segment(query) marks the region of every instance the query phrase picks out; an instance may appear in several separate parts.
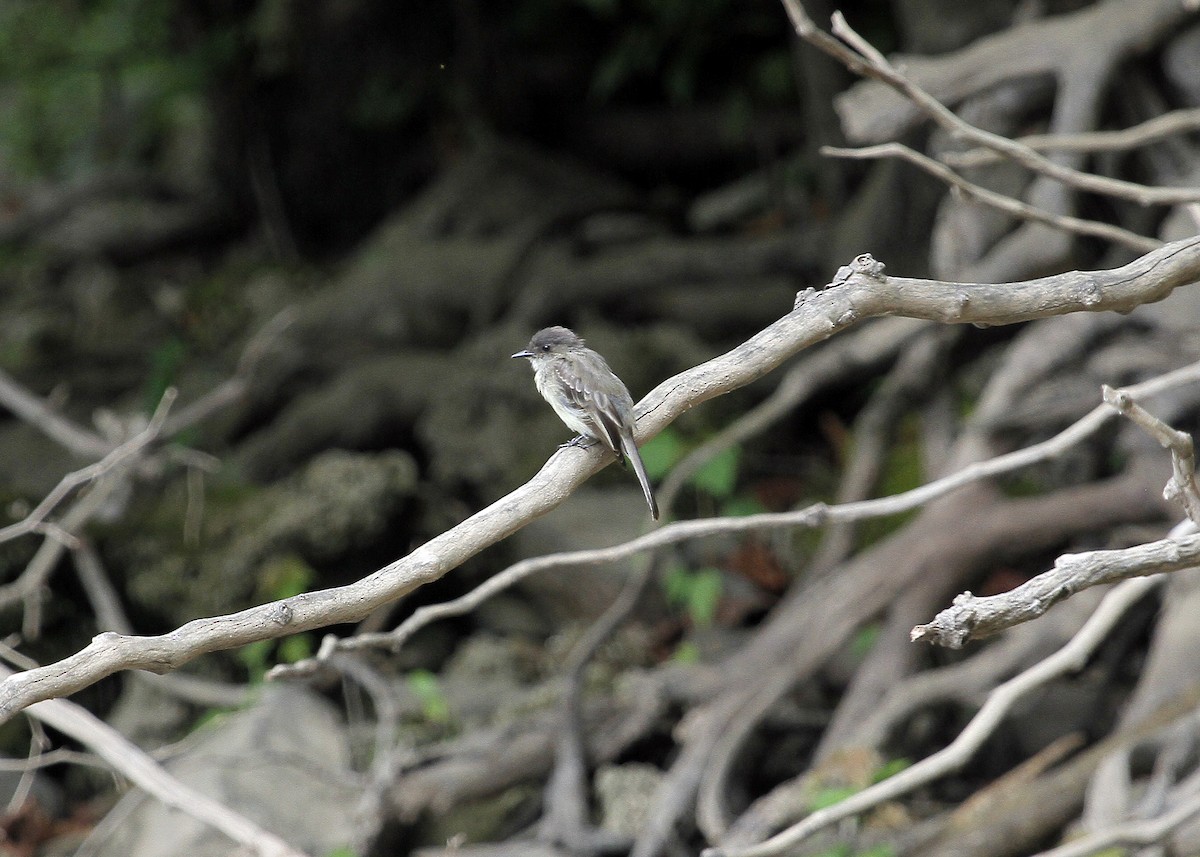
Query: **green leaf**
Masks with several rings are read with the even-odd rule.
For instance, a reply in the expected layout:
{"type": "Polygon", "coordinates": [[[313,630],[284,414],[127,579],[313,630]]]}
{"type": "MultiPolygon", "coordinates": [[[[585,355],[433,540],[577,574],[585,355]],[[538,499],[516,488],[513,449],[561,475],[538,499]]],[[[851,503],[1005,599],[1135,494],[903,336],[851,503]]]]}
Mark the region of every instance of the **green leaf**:
{"type": "Polygon", "coordinates": [[[872,649],[878,638],[881,629],[879,623],[873,623],[859,629],[853,637],[850,646],[852,655],[857,659],[863,658],[872,649]]]}
{"type": "Polygon", "coordinates": [[[270,600],[281,600],[306,592],[312,585],[316,577],[314,569],[295,553],[272,558],[259,572],[258,590],[262,596],[270,600]]]}
{"type": "Polygon", "coordinates": [[[451,720],[451,711],[437,678],[431,671],[419,669],[409,673],[406,680],[409,688],[421,703],[423,716],[429,721],[436,724],[448,724],[451,720]]]}
{"type": "Polygon", "coordinates": [[[721,515],[725,517],[743,517],[763,513],[768,510],[755,498],[748,495],[739,495],[724,501],[720,506],[721,515]]]}
{"type": "Polygon", "coordinates": [[[684,641],[677,646],[672,656],[673,661],[684,664],[694,664],[700,662],[700,653],[698,647],[692,642],[688,641],[684,641]]]}
{"type": "Polygon", "coordinates": [[[827,787],[816,792],[809,801],[809,812],[814,812],[837,804],[854,795],[859,790],[852,787],[827,787]]]}
{"type": "Polygon", "coordinates": [[[895,775],[911,766],[911,760],[901,757],[889,760],[881,766],[872,776],[873,783],[878,783],[895,775]]]}
{"type": "Polygon", "coordinates": [[[240,648],[237,652],[237,658],[247,670],[252,683],[260,682],[267,669],[269,658],[273,645],[273,640],[260,640],[248,644],[240,648]]]}
{"type": "Polygon", "coordinates": [[[286,637],[280,641],[278,649],[278,659],[285,663],[295,663],[313,656],[314,648],[311,634],[303,633],[286,637]]]}
{"type": "Polygon", "coordinates": [[[691,480],[696,487],[718,498],[726,498],[732,495],[736,482],[737,473],[741,455],[741,447],[736,445],[723,450],[699,469],[693,476],[691,480]]]}
{"type": "Polygon", "coordinates": [[[672,427],[668,427],[640,448],[640,453],[648,474],[652,480],[659,480],[664,476],[683,458],[687,451],[685,442],[678,431],[672,427]]]}
{"type": "Polygon", "coordinates": [[[669,603],[683,607],[694,627],[701,628],[709,626],[714,618],[723,589],[723,577],[720,571],[714,568],[706,568],[692,572],[683,567],[673,567],[663,579],[664,590],[669,603]]]}
{"type": "Polygon", "coordinates": [[[723,589],[723,577],[720,571],[714,568],[704,568],[693,575],[692,586],[688,601],[689,616],[696,627],[708,627],[713,622],[723,589]]]}

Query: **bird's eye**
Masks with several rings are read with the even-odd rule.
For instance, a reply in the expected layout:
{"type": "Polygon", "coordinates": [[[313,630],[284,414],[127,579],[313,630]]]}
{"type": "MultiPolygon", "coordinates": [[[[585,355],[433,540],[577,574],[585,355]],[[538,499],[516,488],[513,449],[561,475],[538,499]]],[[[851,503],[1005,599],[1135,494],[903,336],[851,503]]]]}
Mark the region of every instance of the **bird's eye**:
{"type": "Polygon", "coordinates": [[[550,350],[550,345],[545,343],[542,347],[543,352],[549,352],[550,350]]]}

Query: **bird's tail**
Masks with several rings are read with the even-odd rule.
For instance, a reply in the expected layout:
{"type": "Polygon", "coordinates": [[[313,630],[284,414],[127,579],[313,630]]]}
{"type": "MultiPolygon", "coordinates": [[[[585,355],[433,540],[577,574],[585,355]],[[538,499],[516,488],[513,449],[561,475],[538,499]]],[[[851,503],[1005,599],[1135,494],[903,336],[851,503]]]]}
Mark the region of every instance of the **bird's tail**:
{"type": "Polygon", "coordinates": [[[621,439],[622,449],[626,457],[632,465],[642,489],[653,519],[659,520],[659,509],[651,485],[638,449],[629,432],[623,432],[621,439]]]}

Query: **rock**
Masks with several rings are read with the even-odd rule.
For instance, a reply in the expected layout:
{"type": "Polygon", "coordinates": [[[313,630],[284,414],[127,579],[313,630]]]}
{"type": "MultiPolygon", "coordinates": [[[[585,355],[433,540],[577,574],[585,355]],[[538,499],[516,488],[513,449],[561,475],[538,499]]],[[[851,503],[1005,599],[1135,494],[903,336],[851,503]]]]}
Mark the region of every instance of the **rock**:
{"type": "Polygon", "coordinates": [[[600,808],[602,829],[632,837],[637,836],[644,827],[654,803],[654,796],[663,779],[663,772],[652,765],[641,763],[630,763],[621,765],[603,765],[596,771],[596,790],[600,808]]]}
{"type": "MultiPolygon", "coordinates": [[[[304,688],[270,685],[254,707],[231,715],[214,725],[184,753],[165,766],[182,781],[252,819],[306,853],[322,855],[347,846],[354,838],[355,810],[362,787],[350,764],[350,752],[344,729],[330,705],[304,688]]],[[[138,792],[130,792],[111,810],[124,820],[96,848],[97,857],[226,857],[231,851],[230,841],[218,832],[138,792]]]]}

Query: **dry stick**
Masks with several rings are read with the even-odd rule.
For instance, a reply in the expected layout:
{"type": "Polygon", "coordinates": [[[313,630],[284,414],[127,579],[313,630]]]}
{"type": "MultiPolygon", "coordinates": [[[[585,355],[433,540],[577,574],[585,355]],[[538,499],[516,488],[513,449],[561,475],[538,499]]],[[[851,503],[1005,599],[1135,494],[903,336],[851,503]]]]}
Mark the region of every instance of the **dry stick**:
{"type": "Polygon", "coordinates": [[[355,821],[355,839],[352,849],[354,854],[369,854],[388,816],[386,808],[387,795],[395,780],[398,759],[397,742],[401,712],[394,687],[382,674],[364,661],[349,655],[334,656],[332,665],[343,674],[361,686],[371,698],[375,711],[375,743],[370,770],[353,814],[355,821]]]}
{"type": "MultiPolygon", "coordinates": [[[[1163,299],[1176,288],[1200,280],[1200,236],[1167,245],[1115,270],[1074,272],[1004,285],[963,284],[884,276],[880,264],[865,254],[841,272],[836,286],[808,295],[799,307],[731,351],[663,382],[639,404],[638,441],[646,441],[687,409],[758,379],[799,351],[875,315],[901,315],[953,323],[1004,324],[1079,311],[1127,311],[1144,303],[1163,299]]],[[[101,634],[80,652],[54,663],[0,680],[0,722],[39,700],[70,694],[120,669],[172,670],[201,654],[341,623],[358,621],[376,609],[446,574],[463,562],[559,505],[586,479],[613,461],[611,456],[598,448],[558,450],[529,482],[403,557],[348,585],[293,596],[228,615],[198,619],[160,636],[141,637],[101,634]]]]}
{"type": "Polygon", "coordinates": [[[772,857],[785,851],[819,830],[891,800],[958,769],[969,761],[986,739],[992,734],[1015,703],[1028,693],[1061,676],[1080,669],[1128,609],[1162,581],[1161,576],[1126,581],[1111,591],[1076,636],[1057,652],[994,689],[978,712],[950,745],[897,774],[860,792],[833,806],[816,811],[803,820],[762,843],[746,848],[730,849],[710,848],[703,851],[704,857],[772,857]]]}
{"type": "Polygon", "coordinates": [[[1095,833],[1086,835],[1053,849],[1040,853],[1034,857],[1085,857],[1105,850],[1116,849],[1125,845],[1146,845],[1161,844],[1168,834],[1200,814],[1200,793],[1191,796],[1176,807],[1155,818],[1129,820],[1095,833]]]}
{"type": "Polygon", "coordinates": [[[945,165],[900,143],[891,142],[873,146],[858,148],[821,147],[821,153],[828,156],[852,159],[869,159],[895,157],[912,163],[971,198],[1016,217],[1054,227],[1073,233],[1106,239],[1138,251],[1143,252],[1162,246],[1162,242],[1107,223],[1054,213],[968,181],[945,165]]]}
{"type": "Polygon", "coordinates": [[[722,451],[762,432],[789,413],[821,387],[858,370],[862,370],[889,359],[929,325],[923,322],[904,318],[881,319],[824,346],[790,368],[771,395],[739,417],[689,453],[672,468],[657,489],[660,508],[671,510],[682,488],[697,471],[722,451]]]}
{"type": "MultiPolygon", "coordinates": [[[[923,640],[958,649],[969,640],[985,637],[1018,623],[1037,618],[1058,602],[1085,588],[1155,571],[1175,571],[1196,564],[1200,559],[1200,536],[1187,539],[1166,539],[1121,550],[1089,552],[1060,556],[1052,569],[1007,592],[979,599],[969,591],[956,596],[951,606],[940,612],[930,623],[915,626],[910,635],[912,641],[923,640]]],[[[1116,390],[1104,384],[1103,393],[1105,404],[1133,421],[1153,436],[1171,452],[1173,475],[1164,492],[1164,497],[1182,504],[1192,522],[1200,524],[1200,491],[1196,486],[1194,449],[1191,437],[1170,427],[1134,402],[1135,394],[1129,390],[1116,390]]]]}
{"type": "MultiPolygon", "coordinates": [[[[80,539],[79,544],[72,549],[72,556],[78,577],[100,628],[124,634],[134,634],[132,625],[125,614],[118,592],[109,580],[98,553],[87,539],[80,539]]],[[[222,682],[215,679],[181,673],[168,675],[156,675],[145,672],[134,672],[133,676],[157,689],[196,705],[212,708],[230,708],[244,705],[254,691],[250,686],[222,682]]]]}
{"type": "Polygon", "coordinates": [[[0,529],[0,543],[30,532],[37,531],[51,511],[75,488],[95,480],[140,455],[161,433],[168,414],[177,396],[175,388],[168,388],[164,393],[150,420],[142,431],[115,447],[105,441],[102,459],[93,464],[65,475],[44,499],[21,520],[0,529]]]}
{"type": "Polygon", "coordinates": [[[0,586],[0,608],[19,601],[23,602],[22,636],[27,640],[36,638],[40,635],[42,599],[46,582],[70,542],[75,538],[72,533],[78,530],[104,506],[116,484],[117,475],[111,474],[102,478],[86,493],[73,502],[55,526],[55,536],[44,539],[30,561],[17,579],[0,586]]]}
{"type": "Polygon", "coordinates": [[[6,373],[0,370],[0,405],[39,430],[75,455],[90,457],[103,456],[111,450],[111,444],[97,434],[79,426],[56,413],[51,407],[18,384],[6,373]]]}
{"type": "Polygon", "coordinates": [[[646,557],[631,572],[618,596],[577,642],[569,656],[563,681],[562,711],[563,717],[557,742],[555,764],[544,790],[544,811],[539,827],[539,840],[564,846],[574,855],[626,852],[632,844],[628,837],[589,825],[586,745],[584,731],[583,697],[587,665],[601,646],[635,609],[647,584],[654,574],[655,564],[653,557],[646,557]]]}
{"type": "MultiPolygon", "coordinates": [[[[870,496],[882,464],[885,448],[905,404],[936,377],[936,365],[943,357],[951,338],[944,335],[952,329],[930,329],[904,350],[885,379],[855,420],[853,431],[855,453],[837,489],[838,500],[843,503],[870,496]]],[[[793,671],[785,668],[776,679],[766,682],[733,720],[714,745],[698,788],[695,815],[697,825],[708,842],[720,841],[733,820],[727,804],[727,780],[745,740],[759,725],[762,719],[794,681],[793,671]]],[[[854,533],[853,524],[830,524],[811,563],[812,574],[826,573],[849,552],[854,533]]],[[[928,614],[927,610],[910,610],[914,621],[928,614]]],[[[900,599],[909,599],[923,587],[916,585],[900,599]]],[[[896,678],[893,664],[886,671],[890,681],[896,678]]],[[[931,603],[931,597],[924,597],[921,604],[931,603]]],[[[864,676],[859,671],[856,681],[864,676]]]]}
{"type": "MultiPolygon", "coordinates": [[[[277,665],[267,674],[268,679],[296,678],[314,674],[321,668],[321,661],[335,651],[377,647],[398,650],[415,632],[437,620],[467,613],[489,598],[535,573],[563,566],[591,565],[617,561],[651,549],[707,536],[779,528],[857,521],[909,511],[968,484],[1028,466],[1064,452],[1102,427],[1115,413],[1103,403],[1057,435],[1032,446],[972,464],[944,478],[893,496],[830,506],[821,502],[797,511],[730,518],[692,520],[672,523],[625,543],[606,548],[560,553],[522,560],[501,571],[471,591],[451,601],[420,607],[392,632],[360,635],[340,640],[332,635],[325,637],[317,657],[292,664],[277,665]]],[[[1200,380],[1200,361],[1126,389],[1130,395],[1141,397],[1153,395],[1179,385],[1200,380]]]]}
{"type": "Polygon", "coordinates": [[[1006,592],[994,596],[976,597],[969,591],[956,596],[951,606],[942,611],[930,622],[913,628],[909,636],[913,642],[923,640],[957,650],[971,640],[984,638],[1017,624],[1038,618],[1058,602],[1086,588],[1145,575],[1176,571],[1200,565],[1200,535],[1182,538],[1168,538],[1119,550],[1101,550],[1062,555],[1056,560],[1053,568],[1006,592]]]}
{"type": "Polygon", "coordinates": [[[854,72],[882,81],[907,98],[955,139],[965,141],[1007,157],[1032,171],[1078,189],[1129,200],[1144,206],[1153,204],[1172,205],[1200,200],[1200,190],[1193,188],[1155,187],[1091,174],[1057,163],[1015,140],[979,128],[968,123],[903,74],[849,26],[839,11],[833,14],[832,31],[841,41],[818,29],[804,10],[799,0],[782,0],[797,33],[808,42],[841,62],[854,72]]]}
{"type": "Polygon", "coordinates": [[[1170,451],[1172,461],[1173,475],[1164,490],[1163,498],[1181,504],[1190,519],[1200,526],[1200,490],[1197,486],[1195,472],[1196,465],[1193,440],[1189,434],[1173,428],[1136,403],[1128,390],[1116,390],[1104,384],[1103,397],[1105,402],[1154,437],[1162,446],[1170,451]]]}
{"type": "MultiPolygon", "coordinates": [[[[1134,126],[1118,130],[1084,132],[1072,134],[1038,134],[1016,138],[1016,142],[1036,151],[1099,152],[1124,151],[1157,142],[1167,137],[1200,129],[1200,107],[1170,111],[1134,126]]],[[[939,157],[946,164],[959,169],[978,167],[1003,161],[1003,157],[993,151],[973,149],[959,152],[946,152],[939,157]]]]}
{"type": "MultiPolygon", "coordinates": [[[[265,857],[306,857],[303,853],[249,819],[178,780],[143,751],[115,730],[80,706],[67,700],[54,699],[40,702],[28,708],[28,715],[83,744],[115,770],[156,799],[218,830],[253,853],[265,857]]],[[[9,676],[15,674],[7,667],[0,664],[0,675],[9,676]]]]}

